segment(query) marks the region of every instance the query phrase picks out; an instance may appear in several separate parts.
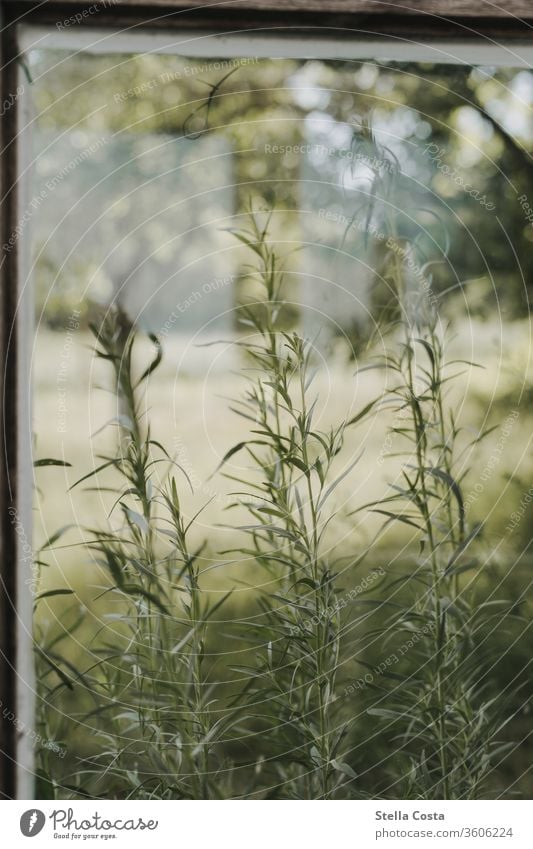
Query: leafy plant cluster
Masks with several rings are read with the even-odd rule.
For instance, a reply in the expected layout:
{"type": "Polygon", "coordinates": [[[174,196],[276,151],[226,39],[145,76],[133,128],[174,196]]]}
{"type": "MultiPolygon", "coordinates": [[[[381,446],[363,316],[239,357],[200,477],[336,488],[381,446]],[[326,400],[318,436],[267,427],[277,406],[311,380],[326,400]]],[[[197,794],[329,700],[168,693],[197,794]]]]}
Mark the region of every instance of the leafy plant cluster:
{"type": "MultiPolygon", "coordinates": [[[[190,531],[198,517],[187,519],[182,507],[189,482],[168,451],[154,438],[141,410],[142,391],[163,357],[157,338],[155,359],[135,378],[134,350],[137,333],[119,311],[110,311],[94,329],[97,355],[112,368],[120,433],[116,451],[77,483],[112,468],[121,480],[108,527],[86,529],[87,547],[106,579],[101,591],[110,601],[103,628],[90,647],[94,659],[87,670],[75,671],[57,653],[57,646],[45,643],[39,650],[44,718],[63,689],[81,689],[86,710],[69,721],[91,732],[93,755],[71,765],[68,777],[53,758],[41,756],[40,774],[57,797],[92,795],[143,798],[360,798],[371,796],[421,798],[480,798],[494,791],[495,770],[515,744],[506,739],[506,727],[516,712],[491,685],[490,634],[521,619],[511,602],[485,599],[480,591],[482,527],[467,521],[464,487],[468,458],[484,432],[468,442],[455,420],[451,390],[463,364],[446,358],[446,337],[431,290],[414,287],[406,269],[406,249],[416,253],[416,243],[399,235],[394,207],[395,161],[364,126],[354,142],[391,166],[374,172],[365,216],[369,226],[376,215],[387,230],[389,253],[382,273],[391,298],[385,351],[370,350],[370,367],[386,375],[385,389],[371,402],[324,431],[317,422],[316,372],[311,341],[279,324],[284,305],[284,265],[270,239],[268,217],[251,214],[248,227],[233,234],[249,250],[262,297],[240,308],[246,386],[232,407],[249,425],[249,437],[228,449],[218,471],[234,482],[233,505],[250,518],[239,530],[247,540],[235,553],[252,561],[261,577],[252,616],[235,616],[230,593],[217,597],[204,587],[204,547],[190,547],[190,531]],[[393,436],[401,445],[402,471],[380,500],[357,507],[358,515],[377,514],[385,522],[371,545],[341,557],[328,540],[339,484],[355,475],[359,456],[346,457],[345,434],[378,411],[393,413],[393,436]],[[413,533],[419,550],[402,570],[391,566],[348,607],[338,601],[372,558],[375,543],[396,522],[413,533]],[[414,634],[413,647],[402,663],[350,698],[345,686],[355,667],[347,646],[363,669],[366,647],[373,643],[383,657],[414,634]],[[213,646],[227,629],[244,648],[245,663],[231,666],[232,686],[221,680],[213,646]],[[374,777],[364,775],[375,729],[369,733],[369,718],[392,745],[374,777]],[[231,475],[226,464],[237,453],[245,454],[249,474],[231,475]],[[379,622],[367,626],[368,611],[386,611],[379,622]],[[362,640],[354,652],[349,642],[354,633],[362,640]]],[[[520,687],[512,681],[510,705],[520,702],[520,687]]]]}

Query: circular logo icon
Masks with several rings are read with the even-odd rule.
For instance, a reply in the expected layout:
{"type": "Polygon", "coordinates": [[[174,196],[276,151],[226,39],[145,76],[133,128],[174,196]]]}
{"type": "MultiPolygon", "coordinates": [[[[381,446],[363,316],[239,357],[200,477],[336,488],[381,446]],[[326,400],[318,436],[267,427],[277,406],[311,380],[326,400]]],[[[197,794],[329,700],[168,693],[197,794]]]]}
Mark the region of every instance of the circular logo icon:
{"type": "Polygon", "coordinates": [[[41,810],[35,809],[30,809],[23,813],[20,819],[20,829],[23,835],[27,837],[33,837],[40,833],[44,826],[46,819],[45,815],[41,810]]]}

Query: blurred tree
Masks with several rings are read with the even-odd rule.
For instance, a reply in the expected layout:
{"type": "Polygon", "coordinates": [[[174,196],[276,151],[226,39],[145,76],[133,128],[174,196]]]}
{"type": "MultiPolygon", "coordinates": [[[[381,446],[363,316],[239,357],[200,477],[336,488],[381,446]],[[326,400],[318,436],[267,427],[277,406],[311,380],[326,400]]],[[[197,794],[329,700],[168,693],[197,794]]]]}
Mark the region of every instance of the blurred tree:
{"type": "MultiPolygon", "coordinates": [[[[195,60],[163,55],[118,56],[78,55],[35,51],[31,57],[38,144],[40,132],[139,135],[155,134],[187,140],[190,145],[207,133],[224,138],[231,148],[236,215],[255,205],[276,206],[278,233],[288,243],[301,239],[336,251],[340,246],[356,258],[366,260],[361,234],[335,223],[316,219],[317,207],[328,205],[349,217],[357,208],[357,191],[347,158],[298,152],[294,146],[309,144],[341,151],[350,147],[350,134],[356,130],[361,116],[370,113],[379,138],[393,150],[404,172],[409,215],[400,216],[400,227],[421,227],[420,251],[438,264],[432,266],[433,286],[480,317],[497,308],[509,319],[527,314],[533,278],[532,230],[517,199],[522,193],[533,198],[531,149],[533,138],[530,109],[533,98],[533,74],[523,70],[422,64],[275,59],[261,60],[195,60]]],[[[43,251],[36,269],[42,301],[49,279],[50,258],[43,251]]],[[[315,270],[317,254],[304,252],[293,268],[315,270]]],[[[384,246],[378,244],[370,256],[378,271],[384,246]]],[[[361,321],[354,315],[346,317],[346,329],[361,328],[361,321]]],[[[239,273],[237,303],[243,299],[245,274],[239,273]]],[[[329,253],[321,260],[326,271],[331,262],[329,253]]],[[[59,288],[73,285],[59,280],[59,288]]]]}

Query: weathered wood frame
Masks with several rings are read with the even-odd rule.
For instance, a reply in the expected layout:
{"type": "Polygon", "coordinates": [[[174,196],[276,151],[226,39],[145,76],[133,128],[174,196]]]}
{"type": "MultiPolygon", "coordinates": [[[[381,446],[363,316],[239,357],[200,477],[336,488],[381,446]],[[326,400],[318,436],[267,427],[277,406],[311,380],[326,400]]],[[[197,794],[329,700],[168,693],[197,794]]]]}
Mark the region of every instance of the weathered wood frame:
{"type": "MultiPolygon", "coordinates": [[[[496,45],[502,42],[533,45],[533,0],[503,0],[500,4],[486,0],[293,0],[188,0],[187,4],[169,0],[19,0],[0,0],[1,105],[14,95],[19,84],[20,67],[17,58],[17,24],[22,22],[53,27],[75,14],[82,15],[76,26],[156,31],[173,29],[229,33],[268,32],[281,38],[283,33],[317,39],[326,35],[341,40],[388,38],[406,43],[441,39],[496,45]],[[82,14],[94,2],[99,7],[98,14],[82,14]]],[[[19,572],[22,559],[20,525],[32,520],[28,508],[28,458],[29,408],[24,399],[26,373],[23,355],[25,326],[20,309],[20,239],[9,252],[1,248],[0,281],[0,384],[2,414],[0,426],[0,798],[29,798],[32,794],[32,768],[26,737],[19,728],[31,720],[32,700],[31,673],[24,675],[31,668],[30,607],[19,572]]],[[[0,119],[1,245],[7,244],[18,220],[20,190],[18,176],[18,134],[19,110],[16,106],[6,110],[0,119]]]]}

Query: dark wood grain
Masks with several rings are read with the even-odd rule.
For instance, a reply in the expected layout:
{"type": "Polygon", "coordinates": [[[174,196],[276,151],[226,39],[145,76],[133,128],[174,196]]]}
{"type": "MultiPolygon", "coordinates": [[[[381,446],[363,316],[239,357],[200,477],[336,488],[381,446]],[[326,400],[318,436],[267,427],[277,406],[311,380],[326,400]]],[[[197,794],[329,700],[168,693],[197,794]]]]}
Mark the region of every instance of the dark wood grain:
{"type": "MultiPolygon", "coordinates": [[[[497,3],[486,0],[402,0],[336,0],[217,0],[210,2],[203,0],[189,0],[186,4],[178,3],[174,0],[107,0],[108,7],[125,7],[194,8],[202,8],[211,12],[217,8],[229,8],[242,10],[294,12],[298,11],[326,15],[334,12],[379,15],[398,15],[407,16],[418,15],[441,16],[450,18],[463,17],[480,18],[508,18],[519,17],[533,19],[533,0],[501,0],[497,3]]],[[[55,0],[55,3],[83,7],[91,5],[90,0],[55,0]]],[[[105,6],[106,0],[100,0],[100,5],[105,6]]],[[[7,4],[16,0],[3,0],[7,4]]]]}
{"type": "Polygon", "coordinates": [[[470,38],[493,39],[533,38],[533,0],[511,0],[505,6],[492,4],[485,0],[415,0],[402,4],[397,0],[272,0],[223,0],[207,3],[203,0],[191,0],[187,5],[181,0],[117,0],[111,5],[109,0],[47,0],[43,3],[36,0],[0,0],[7,13],[19,20],[54,26],[76,12],[100,2],[98,14],[87,15],[78,26],[85,28],[117,27],[124,28],[147,27],[153,29],[199,29],[236,32],[250,30],[290,30],[291,34],[319,34],[321,29],[338,38],[390,36],[406,39],[470,38]]]}
{"type": "MultiPolygon", "coordinates": [[[[16,656],[17,606],[16,587],[17,539],[13,517],[8,511],[17,505],[17,337],[13,330],[17,304],[17,251],[5,252],[0,248],[2,259],[0,271],[0,393],[2,414],[0,418],[0,696],[2,703],[0,746],[0,793],[3,798],[14,798],[16,790],[16,724],[3,716],[4,709],[16,716],[16,656]]],[[[16,191],[13,177],[17,173],[16,154],[17,108],[9,108],[2,117],[0,124],[0,244],[5,244],[11,234],[16,215],[16,191]]],[[[16,91],[17,78],[15,58],[16,44],[13,29],[3,27],[0,42],[3,73],[0,77],[1,102],[4,103],[9,94],[16,91]]]]}

